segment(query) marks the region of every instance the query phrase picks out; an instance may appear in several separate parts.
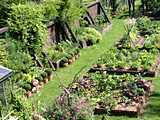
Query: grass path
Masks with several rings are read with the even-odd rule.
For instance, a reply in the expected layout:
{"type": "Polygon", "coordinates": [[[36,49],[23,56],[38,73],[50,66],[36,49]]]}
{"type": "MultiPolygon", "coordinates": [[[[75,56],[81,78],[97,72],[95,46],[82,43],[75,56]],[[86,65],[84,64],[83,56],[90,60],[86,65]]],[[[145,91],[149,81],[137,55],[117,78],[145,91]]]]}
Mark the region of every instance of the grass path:
{"type": "Polygon", "coordinates": [[[114,44],[115,42],[121,38],[125,31],[124,26],[123,20],[114,19],[112,23],[112,26],[111,30],[103,34],[103,41],[100,41],[100,43],[91,47],[81,50],[81,55],[79,59],[74,63],[66,68],[63,68],[56,71],[56,75],[54,78],[54,80],[50,81],[41,91],[32,98],[31,99],[32,101],[36,101],[39,100],[41,104],[46,105],[48,105],[53,102],[53,101],[60,93],[62,89],[61,87],[60,89],[60,83],[63,83],[64,86],[66,86],[70,83],[71,83],[75,75],[84,67],[83,72],[82,70],[81,74],[85,73],[98,58],[99,56],[103,54],[105,50],[111,48],[114,44]]]}

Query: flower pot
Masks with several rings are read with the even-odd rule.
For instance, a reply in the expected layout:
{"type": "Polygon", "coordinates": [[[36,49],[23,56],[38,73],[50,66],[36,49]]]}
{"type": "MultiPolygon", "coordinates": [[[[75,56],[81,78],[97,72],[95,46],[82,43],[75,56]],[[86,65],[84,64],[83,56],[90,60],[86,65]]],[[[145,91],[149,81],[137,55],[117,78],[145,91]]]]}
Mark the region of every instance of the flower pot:
{"type": "Polygon", "coordinates": [[[43,87],[39,85],[37,86],[36,87],[37,91],[38,91],[43,87]]]}
{"type": "Polygon", "coordinates": [[[53,79],[53,74],[49,74],[51,75],[48,75],[48,79],[49,81],[53,79]]]}
{"type": "Polygon", "coordinates": [[[97,67],[102,68],[106,68],[106,65],[104,64],[98,64],[97,67]]]}
{"type": "Polygon", "coordinates": [[[72,62],[72,59],[69,59],[68,62],[68,64],[72,64],[73,60],[72,62]]]}
{"type": "Polygon", "coordinates": [[[63,64],[64,67],[68,67],[68,63],[67,62],[63,64]]]}
{"type": "Polygon", "coordinates": [[[32,92],[31,91],[27,91],[26,96],[29,98],[33,96],[32,92]]]}
{"type": "Polygon", "coordinates": [[[87,48],[87,44],[85,40],[81,41],[80,40],[80,44],[82,48],[87,48]]]}
{"type": "Polygon", "coordinates": [[[35,87],[39,85],[39,81],[35,79],[33,80],[32,81],[32,85],[35,87]]]}
{"type": "Polygon", "coordinates": [[[37,92],[37,88],[35,87],[32,88],[32,93],[36,93],[37,92]]]}
{"type": "Polygon", "coordinates": [[[75,57],[72,57],[72,61],[74,62],[76,60],[75,57]]]}
{"type": "Polygon", "coordinates": [[[49,83],[48,82],[48,78],[45,78],[44,81],[45,84],[49,83]]]}
{"type": "Polygon", "coordinates": [[[39,85],[43,87],[44,86],[44,82],[40,82],[39,85]]]}
{"type": "Polygon", "coordinates": [[[75,54],[75,59],[78,59],[79,57],[78,53],[76,56],[75,54]]]}

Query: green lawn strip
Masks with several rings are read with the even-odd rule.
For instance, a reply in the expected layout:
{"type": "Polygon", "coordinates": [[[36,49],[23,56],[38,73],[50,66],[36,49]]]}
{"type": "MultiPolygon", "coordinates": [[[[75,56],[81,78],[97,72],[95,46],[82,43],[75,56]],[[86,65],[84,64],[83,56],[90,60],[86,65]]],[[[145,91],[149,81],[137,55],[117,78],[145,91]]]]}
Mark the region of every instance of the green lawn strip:
{"type": "Polygon", "coordinates": [[[48,105],[53,102],[56,97],[62,92],[62,88],[60,87],[61,83],[65,86],[66,86],[73,81],[74,76],[83,68],[84,68],[81,74],[85,73],[98,58],[99,56],[103,54],[105,50],[111,48],[111,46],[113,46],[115,42],[119,40],[123,35],[125,31],[124,27],[124,23],[123,20],[120,20],[114,19],[112,23],[112,27],[111,30],[103,34],[103,41],[100,41],[100,43],[91,47],[81,50],[81,55],[80,57],[76,62],[69,66],[65,68],[62,68],[56,71],[56,75],[53,80],[48,83],[40,92],[33,97],[31,99],[32,102],[39,101],[43,105],[48,105]]]}

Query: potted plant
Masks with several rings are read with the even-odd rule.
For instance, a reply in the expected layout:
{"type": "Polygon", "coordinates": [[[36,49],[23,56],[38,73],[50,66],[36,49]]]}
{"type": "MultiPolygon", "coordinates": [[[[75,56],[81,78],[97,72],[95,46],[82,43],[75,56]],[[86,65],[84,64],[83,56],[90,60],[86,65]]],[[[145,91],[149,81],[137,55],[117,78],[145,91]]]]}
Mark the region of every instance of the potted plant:
{"type": "Polygon", "coordinates": [[[23,89],[27,90],[26,91],[31,90],[31,88],[32,88],[30,83],[23,83],[23,87],[22,85],[23,89]]]}
{"type": "Polygon", "coordinates": [[[60,62],[60,65],[63,67],[67,67],[68,65],[68,59],[64,57],[60,62]]]}
{"type": "Polygon", "coordinates": [[[71,54],[67,54],[66,57],[68,60],[68,64],[71,64],[73,62],[72,57],[72,55],[71,54]]]}
{"type": "Polygon", "coordinates": [[[33,96],[33,95],[31,91],[27,91],[26,94],[27,97],[29,98],[33,96]]]}
{"type": "Polygon", "coordinates": [[[78,48],[76,49],[75,50],[75,58],[78,59],[80,55],[80,52],[78,48]]]}
{"type": "Polygon", "coordinates": [[[39,81],[39,85],[43,87],[44,83],[44,79],[43,79],[42,75],[39,76],[35,78],[39,81]]]}
{"type": "Polygon", "coordinates": [[[49,81],[52,80],[53,76],[53,72],[51,68],[49,68],[44,71],[47,73],[47,77],[49,81]]]}
{"type": "Polygon", "coordinates": [[[32,92],[31,91],[32,87],[30,83],[25,83],[23,87],[24,90],[25,88],[26,92],[27,90],[26,95],[28,98],[32,96],[32,92]]]}
{"type": "Polygon", "coordinates": [[[48,83],[48,79],[47,74],[46,72],[43,72],[42,75],[44,83],[48,83]]]}

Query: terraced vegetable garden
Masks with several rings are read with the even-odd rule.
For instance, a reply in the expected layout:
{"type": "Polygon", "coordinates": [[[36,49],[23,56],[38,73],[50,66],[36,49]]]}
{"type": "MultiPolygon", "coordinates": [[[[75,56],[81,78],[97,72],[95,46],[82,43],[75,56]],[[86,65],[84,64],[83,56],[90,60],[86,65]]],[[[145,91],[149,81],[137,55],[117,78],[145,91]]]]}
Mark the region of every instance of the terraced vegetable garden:
{"type": "Polygon", "coordinates": [[[57,98],[53,106],[49,107],[48,111],[44,112],[47,117],[49,112],[51,119],[87,119],[92,118],[94,114],[102,115],[106,114],[110,115],[114,115],[133,116],[135,117],[143,114],[151,96],[154,90],[154,86],[151,80],[147,80],[143,77],[153,77],[158,76],[159,70],[159,49],[154,43],[160,39],[157,37],[159,28],[157,23],[152,23],[147,17],[136,19],[136,23],[134,23],[134,19],[132,20],[132,24],[127,24],[128,29],[126,34],[118,43],[122,46],[126,44],[127,41],[130,47],[125,48],[117,46],[114,48],[105,51],[105,52],[98,60],[93,66],[84,76],[74,80],[69,86],[65,88],[63,93],[57,98]],[[148,38],[152,36],[156,36],[149,41],[155,41],[151,44],[152,49],[144,47],[137,47],[139,43],[138,42],[135,46],[131,46],[133,42],[140,38],[143,38],[144,43],[148,43],[148,38]],[[147,27],[145,32],[141,31],[143,24],[147,23],[152,24],[154,28],[154,32],[150,34],[146,32],[149,28],[147,27]],[[136,28],[136,31],[131,30],[136,28]],[[125,43],[122,42],[124,39],[125,43]]]}
{"type": "Polygon", "coordinates": [[[126,1],[116,0],[111,1],[105,0],[20,0],[1,0],[0,5],[0,58],[0,73],[4,75],[0,77],[0,118],[3,120],[160,120],[159,112],[160,100],[160,83],[159,79],[160,69],[160,31],[159,10],[158,6],[160,3],[158,0],[152,0],[152,2],[144,0],[130,0],[126,1]],[[5,75],[3,70],[8,70],[5,75]]]}

